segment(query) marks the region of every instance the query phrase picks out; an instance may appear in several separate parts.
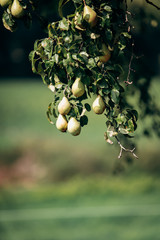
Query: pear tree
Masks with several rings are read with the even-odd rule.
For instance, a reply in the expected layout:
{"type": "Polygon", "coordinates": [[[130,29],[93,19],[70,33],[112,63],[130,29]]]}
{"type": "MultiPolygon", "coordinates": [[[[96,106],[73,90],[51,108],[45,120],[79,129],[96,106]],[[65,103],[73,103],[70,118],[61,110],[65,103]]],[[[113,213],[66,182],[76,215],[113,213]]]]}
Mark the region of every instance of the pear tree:
{"type": "MultiPolygon", "coordinates": [[[[125,96],[125,90],[124,82],[128,85],[132,84],[129,80],[125,81],[124,76],[124,61],[127,51],[131,51],[133,43],[131,31],[131,26],[127,16],[127,5],[125,0],[60,0],[58,9],[61,20],[54,22],[49,22],[46,29],[48,36],[43,39],[36,40],[34,47],[29,56],[33,72],[40,75],[44,83],[53,93],[53,102],[49,103],[47,111],[47,116],[50,123],[55,125],[58,130],[62,132],[67,132],[74,136],[78,136],[89,123],[87,112],[92,111],[98,115],[104,114],[106,126],[104,136],[106,142],[112,144],[116,140],[121,149],[119,156],[121,158],[123,150],[132,153],[134,157],[137,157],[134,152],[135,149],[126,149],[121,143],[119,139],[123,136],[132,138],[137,127],[138,112],[134,109],[130,108],[125,96]],[[69,1],[73,6],[73,12],[69,15],[63,16],[63,8],[69,1]],[[96,99],[92,102],[93,97],[96,99]]],[[[15,0],[0,0],[0,5],[4,8],[3,21],[4,27],[11,31],[15,31],[17,27],[18,21],[23,21],[27,27],[30,25],[32,20],[32,16],[38,7],[39,1],[15,0]]],[[[41,17],[38,18],[43,21],[41,17]]]]}

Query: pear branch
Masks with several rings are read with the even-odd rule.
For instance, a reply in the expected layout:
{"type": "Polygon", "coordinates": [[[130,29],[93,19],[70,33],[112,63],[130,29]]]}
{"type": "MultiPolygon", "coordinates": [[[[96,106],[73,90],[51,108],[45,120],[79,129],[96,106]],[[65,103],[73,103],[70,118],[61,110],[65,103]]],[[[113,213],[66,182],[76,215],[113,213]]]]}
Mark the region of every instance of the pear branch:
{"type": "Polygon", "coordinates": [[[133,59],[133,49],[134,43],[132,43],[132,52],[129,64],[129,68],[127,78],[128,79],[124,82],[128,85],[127,86],[132,84],[133,82],[130,81],[130,75],[131,71],[135,71],[131,68],[131,66],[133,59]]]}
{"type": "Polygon", "coordinates": [[[147,3],[153,6],[154,7],[158,10],[160,10],[160,7],[159,7],[155,4],[149,0],[146,0],[146,4],[147,3]]]}
{"type": "Polygon", "coordinates": [[[118,145],[119,143],[120,148],[120,152],[118,156],[119,160],[122,156],[123,151],[132,153],[133,156],[138,159],[138,156],[134,153],[135,149],[136,148],[131,149],[127,149],[122,145],[117,137],[117,136],[114,137],[116,138],[118,145]]]}

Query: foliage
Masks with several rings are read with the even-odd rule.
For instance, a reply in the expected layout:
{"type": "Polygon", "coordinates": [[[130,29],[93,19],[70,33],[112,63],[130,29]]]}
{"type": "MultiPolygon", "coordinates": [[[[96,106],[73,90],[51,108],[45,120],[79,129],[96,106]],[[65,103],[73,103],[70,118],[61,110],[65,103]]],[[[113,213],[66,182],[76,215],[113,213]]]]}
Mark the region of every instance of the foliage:
{"type": "MultiPolygon", "coordinates": [[[[138,115],[136,110],[130,109],[128,104],[125,99],[125,90],[122,86],[124,80],[124,60],[126,57],[126,52],[130,52],[132,44],[130,29],[130,25],[128,21],[125,5],[122,1],[106,1],[76,0],[71,1],[74,7],[74,11],[70,16],[63,17],[63,7],[68,1],[60,0],[58,11],[62,19],[56,22],[49,23],[47,29],[48,37],[35,42],[34,49],[30,54],[29,58],[32,63],[32,68],[33,72],[38,74],[42,77],[43,81],[54,92],[54,100],[49,104],[47,114],[48,118],[51,123],[55,122],[51,117],[57,118],[58,114],[57,107],[63,95],[67,97],[71,105],[71,110],[67,115],[67,122],[73,116],[79,121],[82,127],[88,124],[88,118],[85,111],[91,111],[91,107],[87,101],[90,97],[100,95],[105,103],[105,111],[107,131],[105,133],[105,140],[112,144],[111,137],[115,137],[119,141],[117,136],[122,135],[128,137],[132,137],[137,127],[137,121],[138,115]],[[96,13],[98,17],[97,25],[93,26],[87,22],[90,16],[83,17],[83,10],[85,5],[90,6],[96,13]],[[75,97],[72,92],[72,85],[78,77],[85,86],[85,94],[80,97],[75,97]],[[100,57],[105,55],[103,48],[104,43],[112,57],[106,62],[102,62],[100,57]]],[[[36,13],[38,4],[40,4],[40,1],[20,1],[25,12],[24,16],[20,19],[16,19],[11,15],[10,6],[4,11],[3,20],[5,28],[7,24],[9,30],[13,31],[16,29],[17,21],[23,21],[27,27],[31,24],[32,14],[36,13]]],[[[47,25],[43,18],[39,17],[42,22],[47,25]]],[[[127,84],[129,84],[129,78],[127,78],[127,84]]],[[[122,145],[120,145],[123,149],[126,150],[122,145]]]]}
{"type": "MultiPolygon", "coordinates": [[[[74,1],[75,5],[75,11],[73,15],[64,17],[60,21],[49,24],[48,29],[48,38],[35,41],[34,49],[30,54],[30,59],[32,63],[32,68],[33,72],[40,74],[45,84],[52,88],[54,93],[54,102],[49,104],[48,111],[48,119],[52,115],[57,119],[57,106],[61,99],[62,92],[68,98],[72,108],[68,115],[68,118],[73,117],[77,118],[80,122],[82,127],[88,123],[88,119],[84,112],[86,111],[90,111],[91,107],[88,103],[83,104],[83,100],[87,99],[93,95],[101,95],[106,106],[105,113],[106,117],[107,133],[105,133],[105,139],[109,142],[108,137],[116,136],[120,133],[128,136],[136,130],[137,112],[127,108],[123,101],[124,88],[120,84],[119,78],[123,71],[123,66],[120,65],[121,57],[124,53],[126,46],[129,42],[131,37],[128,31],[128,23],[125,23],[125,13],[122,8],[120,8],[119,3],[113,2],[109,5],[105,0],[95,4],[95,9],[98,16],[98,24],[93,28],[83,19],[82,14],[84,5],[82,1],[74,1]],[[77,98],[73,96],[71,88],[76,78],[80,78],[85,87],[85,94],[81,97],[77,98]],[[99,56],[103,55],[102,46],[104,42],[112,53],[111,59],[106,63],[101,63],[99,57],[99,56]],[[82,26],[86,30],[77,28],[77,26],[82,26]],[[78,16],[76,20],[74,16],[78,16]]],[[[92,5],[91,0],[86,3],[92,5]]]]}

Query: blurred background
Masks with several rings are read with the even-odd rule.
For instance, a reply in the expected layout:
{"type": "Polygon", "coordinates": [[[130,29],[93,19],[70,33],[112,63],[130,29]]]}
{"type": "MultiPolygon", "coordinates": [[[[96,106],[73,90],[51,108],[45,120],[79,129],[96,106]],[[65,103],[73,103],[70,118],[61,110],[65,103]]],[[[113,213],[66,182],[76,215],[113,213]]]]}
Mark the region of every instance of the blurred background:
{"type": "MultiPolygon", "coordinates": [[[[124,153],[123,158],[118,159],[119,147],[116,142],[111,146],[104,141],[105,122],[103,116],[95,116],[91,111],[88,115],[89,119],[89,125],[83,128],[80,136],[76,137],[60,132],[47,121],[46,112],[48,104],[52,101],[53,93],[43,84],[41,79],[32,73],[28,55],[33,48],[35,40],[48,36],[41,28],[37,20],[35,18],[31,28],[27,29],[21,24],[16,32],[11,33],[4,28],[0,21],[0,240],[98,240],[117,240],[160,240],[160,150],[159,146],[160,128],[160,120],[159,116],[160,102],[160,11],[142,0],[136,0],[129,4],[129,9],[133,14],[130,19],[134,27],[132,31],[135,44],[135,57],[132,68],[136,71],[132,75],[134,83],[127,88],[127,99],[139,113],[138,129],[132,142],[136,147],[136,153],[140,159],[134,159],[131,155],[124,153]]],[[[60,19],[57,13],[58,1],[42,1],[41,12],[43,16],[49,16],[50,22],[60,19]]],[[[65,11],[72,10],[69,4],[65,11]]],[[[158,5],[159,0],[153,2],[158,5]]],[[[1,7],[0,16],[3,12],[1,7]]]]}

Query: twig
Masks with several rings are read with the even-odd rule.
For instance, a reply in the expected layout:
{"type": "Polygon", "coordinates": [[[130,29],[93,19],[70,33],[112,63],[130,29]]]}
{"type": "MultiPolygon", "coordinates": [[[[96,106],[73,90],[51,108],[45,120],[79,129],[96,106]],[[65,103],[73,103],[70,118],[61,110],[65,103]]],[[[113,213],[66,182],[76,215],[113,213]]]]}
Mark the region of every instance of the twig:
{"type": "Polygon", "coordinates": [[[133,49],[134,43],[132,43],[132,52],[129,64],[129,68],[127,78],[128,79],[124,82],[128,85],[127,86],[132,84],[133,82],[134,81],[130,82],[130,75],[131,71],[135,71],[131,68],[131,66],[133,59],[133,49]]]}
{"type": "Polygon", "coordinates": [[[85,6],[86,4],[85,0],[83,0],[84,4],[85,6]]]}
{"type": "Polygon", "coordinates": [[[160,10],[160,7],[159,7],[155,4],[149,0],[146,0],[146,4],[147,3],[153,6],[154,7],[158,10],[160,10]]]}
{"type": "Polygon", "coordinates": [[[82,42],[79,49],[78,53],[80,53],[81,50],[83,46],[83,42],[82,42]]]}
{"type": "Polygon", "coordinates": [[[115,137],[120,147],[120,152],[118,156],[119,160],[122,156],[123,151],[132,153],[133,156],[138,159],[138,157],[134,152],[135,148],[131,149],[127,149],[122,145],[116,135],[115,137]]]}

